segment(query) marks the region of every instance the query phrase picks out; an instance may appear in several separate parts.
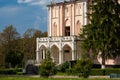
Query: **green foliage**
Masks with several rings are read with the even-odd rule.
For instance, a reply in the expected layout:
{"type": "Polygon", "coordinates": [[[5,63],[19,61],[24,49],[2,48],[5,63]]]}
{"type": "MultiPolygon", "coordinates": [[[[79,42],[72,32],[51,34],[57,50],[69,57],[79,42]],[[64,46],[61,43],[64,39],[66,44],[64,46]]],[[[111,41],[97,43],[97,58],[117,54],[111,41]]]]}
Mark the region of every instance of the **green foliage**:
{"type": "Polygon", "coordinates": [[[44,59],[41,63],[39,71],[40,72],[40,76],[45,77],[52,76],[50,75],[55,75],[57,72],[57,66],[56,68],[55,64],[50,57],[50,52],[48,52],[46,58],[47,59],[44,59]]]}
{"type": "Polygon", "coordinates": [[[36,50],[35,52],[36,48],[36,38],[39,38],[44,36],[44,38],[47,34],[47,32],[42,32],[39,30],[34,29],[30,29],[26,30],[26,32],[22,35],[20,37],[20,35],[14,27],[13,25],[8,25],[4,30],[0,32],[0,67],[6,67],[13,66],[13,68],[16,64],[16,63],[21,62],[19,65],[21,67],[24,61],[25,62],[27,61],[25,60],[31,59],[35,59],[35,57],[36,55],[35,56],[36,50]],[[20,61],[20,57],[22,54],[23,59],[24,60],[20,61]],[[15,61],[15,64],[14,63],[13,61],[15,61]],[[18,56],[16,57],[14,56],[18,56]],[[11,64],[12,62],[12,66],[11,64]],[[19,56],[19,59],[18,57],[19,56]]]}
{"type": "Polygon", "coordinates": [[[120,74],[120,69],[118,68],[108,68],[104,69],[93,69],[90,71],[90,75],[98,75],[98,76],[102,75],[106,75],[115,74],[120,74]]]}
{"type": "Polygon", "coordinates": [[[8,75],[14,74],[18,74],[16,73],[21,72],[22,74],[22,69],[20,68],[13,68],[9,69],[0,69],[0,74],[10,74],[8,75]]]}
{"type": "Polygon", "coordinates": [[[74,68],[68,68],[70,69],[66,69],[67,76],[68,75],[74,75],[72,76],[76,75],[77,75],[77,74],[74,68]]]}
{"type": "Polygon", "coordinates": [[[78,76],[83,76],[81,77],[87,78],[89,75],[92,65],[92,64],[90,59],[80,59],[82,60],[78,60],[76,64],[75,64],[73,68],[74,68],[75,72],[78,76]]]}
{"type": "Polygon", "coordinates": [[[104,78],[91,78],[87,79],[81,78],[64,78],[66,77],[62,78],[48,78],[34,77],[29,77],[25,76],[27,77],[21,76],[17,76],[11,77],[13,76],[6,76],[8,77],[4,76],[0,76],[0,80],[117,80],[119,79],[114,79],[106,78],[108,79],[104,78]]]}
{"type": "Polygon", "coordinates": [[[98,55],[99,52],[101,52],[102,62],[103,65],[105,65],[105,59],[114,58],[120,55],[120,33],[119,35],[120,31],[120,3],[119,5],[118,0],[91,0],[91,2],[90,6],[88,6],[90,13],[88,13],[88,18],[90,22],[89,24],[83,27],[83,34],[80,36],[84,39],[83,43],[83,47],[89,54],[89,52],[91,49],[94,54],[94,55],[98,55]]]}
{"type": "Polygon", "coordinates": [[[105,73],[104,74],[105,70],[103,69],[91,69],[90,74],[91,75],[96,75],[94,76],[98,75],[101,76],[99,75],[104,75],[105,73]]]}
{"type": "Polygon", "coordinates": [[[67,69],[69,69],[69,62],[64,62],[66,63],[62,63],[62,64],[58,66],[58,70],[61,72],[66,72],[67,69]]]}
{"type": "Polygon", "coordinates": [[[16,52],[13,51],[9,51],[6,56],[5,62],[6,61],[9,65],[10,63],[10,67],[15,67],[17,65],[21,64],[22,62],[23,57],[23,53],[21,53],[16,51],[16,52]]]}
{"type": "Polygon", "coordinates": [[[105,71],[105,75],[116,74],[120,74],[120,68],[106,68],[105,71]]]}
{"type": "MultiPolygon", "coordinates": [[[[43,36],[46,37],[44,34],[45,32],[42,32],[42,31],[31,28],[29,29],[27,29],[23,35],[22,44],[22,51],[23,51],[25,56],[24,59],[25,61],[29,59],[35,59],[36,55],[36,38],[44,37],[43,36]]],[[[46,33],[47,33],[48,32],[46,32],[46,33]]]]}

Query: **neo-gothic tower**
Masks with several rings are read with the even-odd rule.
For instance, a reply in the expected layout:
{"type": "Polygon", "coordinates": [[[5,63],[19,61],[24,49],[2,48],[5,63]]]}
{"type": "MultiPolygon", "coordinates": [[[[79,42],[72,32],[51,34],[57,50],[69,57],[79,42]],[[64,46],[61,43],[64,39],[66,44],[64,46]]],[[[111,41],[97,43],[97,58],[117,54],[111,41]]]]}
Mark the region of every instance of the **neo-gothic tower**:
{"type": "MultiPolygon", "coordinates": [[[[81,57],[81,50],[80,46],[81,46],[82,39],[79,38],[78,35],[81,34],[82,31],[81,30],[83,25],[85,25],[89,22],[88,21],[86,17],[86,13],[88,12],[87,7],[90,0],[69,0],[71,1],[66,1],[58,3],[52,3],[48,5],[48,37],[42,38],[37,38],[36,58],[37,63],[39,63],[44,59],[45,59],[47,51],[49,48],[51,55],[51,57],[56,64],[60,64],[67,61],[72,61],[76,60],[81,57]]],[[[106,64],[111,65],[118,64],[116,65],[120,64],[119,58],[114,59],[116,60],[108,60],[107,59],[106,64]]],[[[98,58],[93,60],[94,63],[97,64],[101,64],[101,59],[99,56],[98,58]]]]}
{"type": "Polygon", "coordinates": [[[87,4],[86,0],[69,0],[71,1],[66,1],[58,3],[52,3],[48,5],[48,19],[49,17],[48,23],[49,21],[48,30],[48,37],[44,38],[37,38],[37,49],[36,58],[37,62],[39,62],[43,59],[45,58],[46,52],[48,48],[49,48],[51,52],[51,56],[54,61],[58,64],[60,64],[66,61],[70,61],[75,60],[79,58],[80,58],[81,54],[80,43],[81,41],[78,36],[81,32],[82,26],[87,24],[86,16],[87,4]]]}

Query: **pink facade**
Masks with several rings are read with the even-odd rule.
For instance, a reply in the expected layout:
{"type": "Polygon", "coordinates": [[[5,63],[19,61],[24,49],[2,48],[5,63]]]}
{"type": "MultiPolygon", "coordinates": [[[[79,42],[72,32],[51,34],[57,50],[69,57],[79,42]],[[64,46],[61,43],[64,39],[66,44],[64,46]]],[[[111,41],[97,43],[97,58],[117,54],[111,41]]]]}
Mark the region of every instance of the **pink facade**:
{"type": "MultiPolygon", "coordinates": [[[[36,58],[37,62],[38,62],[42,61],[45,57],[46,52],[47,48],[50,48],[51,52],[51,56],[56,63],[59,64],[60,64],[66,61],[72,61],[79,59],[81,56],[81,51],[82,53],[80,46],[82,41],[83,40],[78,37],[81,32],[82,34],[82,26],[87,24],[88,22],[86,16],[87,10],[88,12],[87,8],[88,2],[91,0],[72,0],[70,1],[58,3],[52,3],[49,5],[48,6],[48,17],[49,21],[48,28],[48,37],[44,38],[37,38],[37,49],[36,58]]],[[[110,60],[106,60],[106,64],[109,65],[120,65],[120,58],[117,57],[115,60],[109,59],[110,60]]],[[[95,59],[93,59],[93,62],[96,64],[101,64],[101,59],[99,56],[95,59]]]]}
{"type": "Polygon", "coordinates": [[[49,6],[48,9],[49,25],[48,26],[48,36],[69,36],[74,35],[78,36],[80,32],[80,27],[82,30],[82,25],[86,25],[86,4],[85,0],[83,1],[79,1],[73,2],[75,1],[71,1],[64,3],[65,2],[50,4],[52,5],[47,5],[49,6]]]}

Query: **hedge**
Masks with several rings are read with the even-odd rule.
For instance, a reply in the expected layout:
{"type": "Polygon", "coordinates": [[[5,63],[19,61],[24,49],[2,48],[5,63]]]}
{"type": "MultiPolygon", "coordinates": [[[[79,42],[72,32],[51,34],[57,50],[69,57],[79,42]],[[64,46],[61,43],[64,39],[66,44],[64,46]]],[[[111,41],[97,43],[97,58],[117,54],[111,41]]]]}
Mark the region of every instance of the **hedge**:
{"type": "Polygon", "coordinates": [[[107,68],[106,70],[105,68],[105,73],[106,75],[110,75],[112,73],[116,74],[120,74],[120,68],[107,68]]]}
{"type": "Polygon", "coordinates": [[[11,69],[0,69],[0,74],[17,74],[18,72],[22,72],[22,68],[13,68],[11,69]]]}
{"type": "Polygon", "coordinates": [[[92,69],[90,73],[90,75],[109,75],[113,73],[116,74],[120,74],[120,68],[107,68],[105,69],[92,69]]]}
{"type": "Polygon", "coordinates": [[[90,75],[104,75],[104,70],[102,69],[91,69],[90,75]]]}

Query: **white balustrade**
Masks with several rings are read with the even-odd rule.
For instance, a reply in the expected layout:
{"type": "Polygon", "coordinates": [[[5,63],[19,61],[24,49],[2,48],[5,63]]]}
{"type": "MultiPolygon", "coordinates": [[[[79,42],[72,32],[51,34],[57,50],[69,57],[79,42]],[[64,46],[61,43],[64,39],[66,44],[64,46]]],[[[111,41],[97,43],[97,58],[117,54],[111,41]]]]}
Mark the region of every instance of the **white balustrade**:
{"type": "Polygon", "coordinates": [[[64,41],[71,41],[76,39],[80,39],[80,38],[73,36],[66,36],[64,37],[51,37],[41,38],[37,38],[37,41],[40,42],[55,41],[61,41],[59,40],[64,41]]]}

